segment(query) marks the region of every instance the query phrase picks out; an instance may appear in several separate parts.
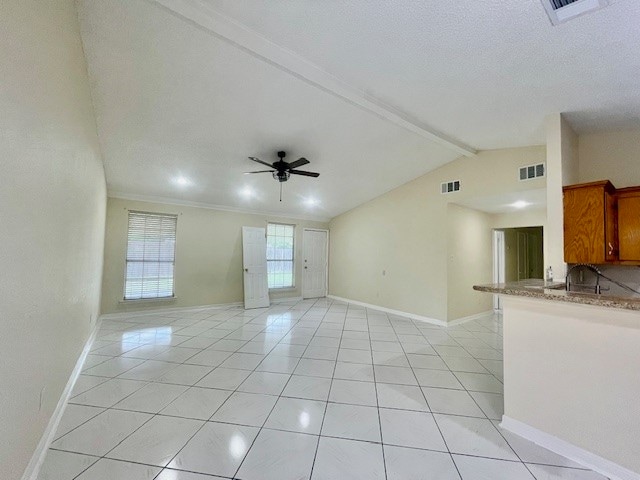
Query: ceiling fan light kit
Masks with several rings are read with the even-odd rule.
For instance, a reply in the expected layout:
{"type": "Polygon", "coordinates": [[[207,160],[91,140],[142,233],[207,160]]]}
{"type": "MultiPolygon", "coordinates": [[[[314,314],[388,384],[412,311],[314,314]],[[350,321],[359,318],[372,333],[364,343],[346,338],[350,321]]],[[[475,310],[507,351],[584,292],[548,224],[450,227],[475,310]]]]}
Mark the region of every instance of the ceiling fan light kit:
{"type": "Polygon", "coordinates": [[[286,152],[282,151],[278,151],[277,154],[279,160],[271,164],[261,160],[256,157],[247,157],[251,160],[266,166],[271,167],[271,170],[264,170],[248,172],[244,174],[268,173],[272,173],[273,178],[280,183],[280,203],[282,200],[282,183],[288,181],[291,175],[292,174],[312,177],[316,178],[320,175],[319,173],[299,170],[297,168],[310,163],[306,158],[302,157],[295,161],[290,163],[283,161],[286,156],[286,152]]]}

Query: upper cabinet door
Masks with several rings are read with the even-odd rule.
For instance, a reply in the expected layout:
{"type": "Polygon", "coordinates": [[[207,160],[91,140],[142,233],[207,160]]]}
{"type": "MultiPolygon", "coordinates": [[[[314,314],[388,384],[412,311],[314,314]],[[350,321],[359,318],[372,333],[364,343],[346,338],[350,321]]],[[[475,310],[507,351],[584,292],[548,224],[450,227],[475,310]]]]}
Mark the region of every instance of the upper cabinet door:
{"type": "Polygon", "coordinates": [[[640,262],[640,192],[628,195],[621,195],[618,200],[618,223],[619,245],[620,250],[619,257],[621,261],[627,261],[640,262]]]}
{"type": "Polygon", "coordinates": [[[617,259],[617,240],[615,236],[615,202],[614,189],[610,182],[605,181],[567,187],[563,188],[564,212],[564,243],[565,263],[586,263],[601,264],[617,259]]]}

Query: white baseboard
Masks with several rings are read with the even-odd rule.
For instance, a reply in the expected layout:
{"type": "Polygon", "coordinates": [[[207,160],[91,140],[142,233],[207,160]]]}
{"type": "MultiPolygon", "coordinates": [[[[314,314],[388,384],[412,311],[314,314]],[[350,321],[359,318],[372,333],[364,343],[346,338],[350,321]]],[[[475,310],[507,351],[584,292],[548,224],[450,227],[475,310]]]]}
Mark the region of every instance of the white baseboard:
{"type": "Polygon", "coordinates": [[[283,297],[270,299],[271,303],[287,302],[296,301],[302,301],[304,297],[300,296],[295,296],[297,297],[283,297]]]}
{"type": "Polygon", "coordinates": [[[494,314],[494,310],[489,310],[484,312],[460,318],[447,322],[447,326],[453,326],[458,325],[487,316],[494,314]]]}
{"type": "Polygon", "coordinates": [[[50,446],[54,439],[54,436],[65,410],[71,392],[82,370],[83,365],[99,329],[101,321],[99,317],[89,336],[64,389],[53,413],[41,438],[21,478],[23,480],[37,480],[41,467],[50,446]]]}
{"type": "Polygon", "coordinates": [[[586,467],[607,477],[613,480],[640,480],[640,474],[632,471],[613,462],[581,448],[552,435],[544,432],[524,423],[504,415],[502,418],[501,427],[536,444],[586,467]]]}
{"type": "Polygon", "coordinates": [[[365,307],[374,310],[376,310],[395,315],[440,326],[445,326],[449,325],[445,321],[405,312],[392,309],[367,303],[344,298],[333,295],[327,295],[327,297],[332,299],[365,307]]]}
{"type": "Polygon", "coordinates": [[[243,306],[243,302],[234,302],[232,303],[203,305],[186,307],[169,307],[152,309],[127,311],[103,314],[99,317],[102,319],[108,319],[110,320],[115,319],[149,315],[156,314],[179,311],[189,312],[192,311],[196,311],[213,308],[225,308],[239,306],[243,306]]]}

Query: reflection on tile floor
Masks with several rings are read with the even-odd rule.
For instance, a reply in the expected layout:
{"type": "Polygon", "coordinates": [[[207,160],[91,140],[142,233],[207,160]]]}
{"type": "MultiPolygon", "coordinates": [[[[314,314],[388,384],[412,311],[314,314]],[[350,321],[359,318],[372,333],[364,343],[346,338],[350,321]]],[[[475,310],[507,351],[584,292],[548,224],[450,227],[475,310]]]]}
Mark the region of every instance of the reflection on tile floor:
{"type": "Polygon", "coordinates": [[[502,411],[502,343],[500,318],[491,316],[446,329],[327,299],[275,303],[271,308],[246,311],[236,306],[138,315],[103,322],[70,400],[38,479],[43,480],[107,480],[306,479],[321,480],[356,479],[416,480],[545,479],[597,480],[605,478],[499,428],[502,411]]]}

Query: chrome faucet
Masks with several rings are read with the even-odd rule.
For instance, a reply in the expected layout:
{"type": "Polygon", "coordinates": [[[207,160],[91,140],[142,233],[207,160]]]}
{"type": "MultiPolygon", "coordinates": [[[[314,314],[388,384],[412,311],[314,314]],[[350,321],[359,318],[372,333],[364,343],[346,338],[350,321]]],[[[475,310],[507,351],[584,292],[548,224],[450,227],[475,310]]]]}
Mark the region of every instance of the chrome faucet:
{"type": "MultiPolygon", "coordinates": [[[[587,269],[591,271],[596,274],[595,294],[601,294],[602,290],[601,286],[599,282],[602,275],[601,271],[593,265],[589,264],[574,264],[568,271],[566,275],[565,284],[566,291],[569,292],[571,284],[571,274],[574,270],[578,268],[587,269]]],[[[587,285],[576,284],[583,287],[587,285]]]]}

